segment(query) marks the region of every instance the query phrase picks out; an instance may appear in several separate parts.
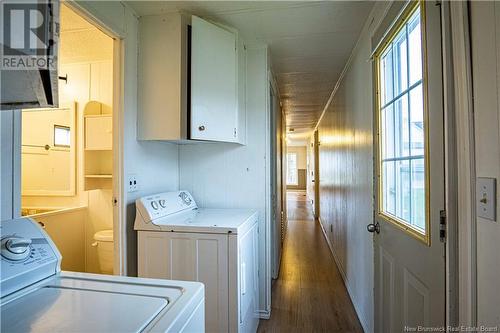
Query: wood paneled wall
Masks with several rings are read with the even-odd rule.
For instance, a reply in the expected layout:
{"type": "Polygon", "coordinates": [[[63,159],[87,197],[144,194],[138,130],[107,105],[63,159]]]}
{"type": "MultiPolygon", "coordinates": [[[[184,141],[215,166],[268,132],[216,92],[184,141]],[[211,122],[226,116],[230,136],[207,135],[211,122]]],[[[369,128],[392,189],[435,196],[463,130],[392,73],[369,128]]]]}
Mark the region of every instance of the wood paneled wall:
{"type": "Polygon", "coordinates": [[[338,265],[364,330],[368,332],[373,332],[374,308],[373,287],[374,271],[372,235],[366,231],[366,225],[373,222],[373,119],[372,64],[369,60],[371,52],[371,36],[374,28],[373,17],[382,13],[374,11],[369,17],[331,102],[318,126],[319,140],[319,151],[320,221],[330,247],[338,265]]]}

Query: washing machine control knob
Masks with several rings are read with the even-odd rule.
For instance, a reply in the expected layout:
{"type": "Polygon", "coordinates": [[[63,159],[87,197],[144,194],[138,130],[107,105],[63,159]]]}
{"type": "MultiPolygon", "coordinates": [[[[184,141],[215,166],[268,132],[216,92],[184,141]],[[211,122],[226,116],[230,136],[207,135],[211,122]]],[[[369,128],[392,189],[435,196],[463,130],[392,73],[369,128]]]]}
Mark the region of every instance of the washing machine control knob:
{"type": "Polygon", "coordinates": [[[31,243],[32,243],[31,239],[18,237],[12,236],[14,237],[7,237],[1,240],[1,255],[7,259],[17,261],[22,260],[27,258],[30,254],[31,243]]]}
{"type": "Polygon", "coordinates": [[[158,203],[156,201],[152,201],[151,204],[151,205],[154,210],[158,210],[158,203]]]}
{"type": "Polygon", "coordinates": [[[166,201],[164,199],[160,199],[162,200],[159,200],[159,205],[163,208],[167,207],[166,206],[166,201]]]}

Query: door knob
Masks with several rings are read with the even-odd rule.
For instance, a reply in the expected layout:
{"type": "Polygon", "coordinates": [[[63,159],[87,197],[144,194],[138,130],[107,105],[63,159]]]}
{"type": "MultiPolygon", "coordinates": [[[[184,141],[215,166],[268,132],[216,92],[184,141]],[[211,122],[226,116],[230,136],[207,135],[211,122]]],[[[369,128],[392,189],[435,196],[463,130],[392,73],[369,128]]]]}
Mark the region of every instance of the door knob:
{"type": "Polygon", "coordinates": [[[198,131],[204,131],[205,130],[205,126],[201,125],[201,127],[200,125],[198,129],[200,130],[198,131]]]}
{"type": "Polygon", "coordinates": [[[378,234],[380,233],[380,226],[379,222],[374,223],[376,224],[372,223],[367,225],[367,231],[372,233],[375,232],[378,234]]]}

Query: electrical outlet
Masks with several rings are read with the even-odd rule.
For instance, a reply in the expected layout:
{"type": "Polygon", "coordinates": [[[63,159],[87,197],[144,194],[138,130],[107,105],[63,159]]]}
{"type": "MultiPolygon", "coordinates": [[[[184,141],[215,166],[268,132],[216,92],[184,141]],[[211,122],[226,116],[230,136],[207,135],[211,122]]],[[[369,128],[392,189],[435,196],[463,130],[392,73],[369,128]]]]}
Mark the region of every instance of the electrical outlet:
{"type": "Polygon", "coordinates": [[[138,191],[139,186],[137,176],[136,174],[129,174],[128,177],[127,185],[128,187],[128,192],[133,192],[138,191]]]}

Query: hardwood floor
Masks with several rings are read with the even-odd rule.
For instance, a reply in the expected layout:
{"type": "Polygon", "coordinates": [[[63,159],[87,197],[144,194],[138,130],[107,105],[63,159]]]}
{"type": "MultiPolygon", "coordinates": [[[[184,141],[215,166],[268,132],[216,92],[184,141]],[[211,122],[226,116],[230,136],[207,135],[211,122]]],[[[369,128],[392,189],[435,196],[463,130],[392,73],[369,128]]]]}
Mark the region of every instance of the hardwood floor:
{"type": "Polygon", "coordinates": [[[271,316],[270,320],[261,320],[258,332],[359,332],[363,331],[331,253],[318,223],[314,220],[311,205],[306,199],[304,192],[288,192],[288,214],[289,218],[287,235],[284,246],[279,279],[274,281],[272,289],[271,316]]]}

